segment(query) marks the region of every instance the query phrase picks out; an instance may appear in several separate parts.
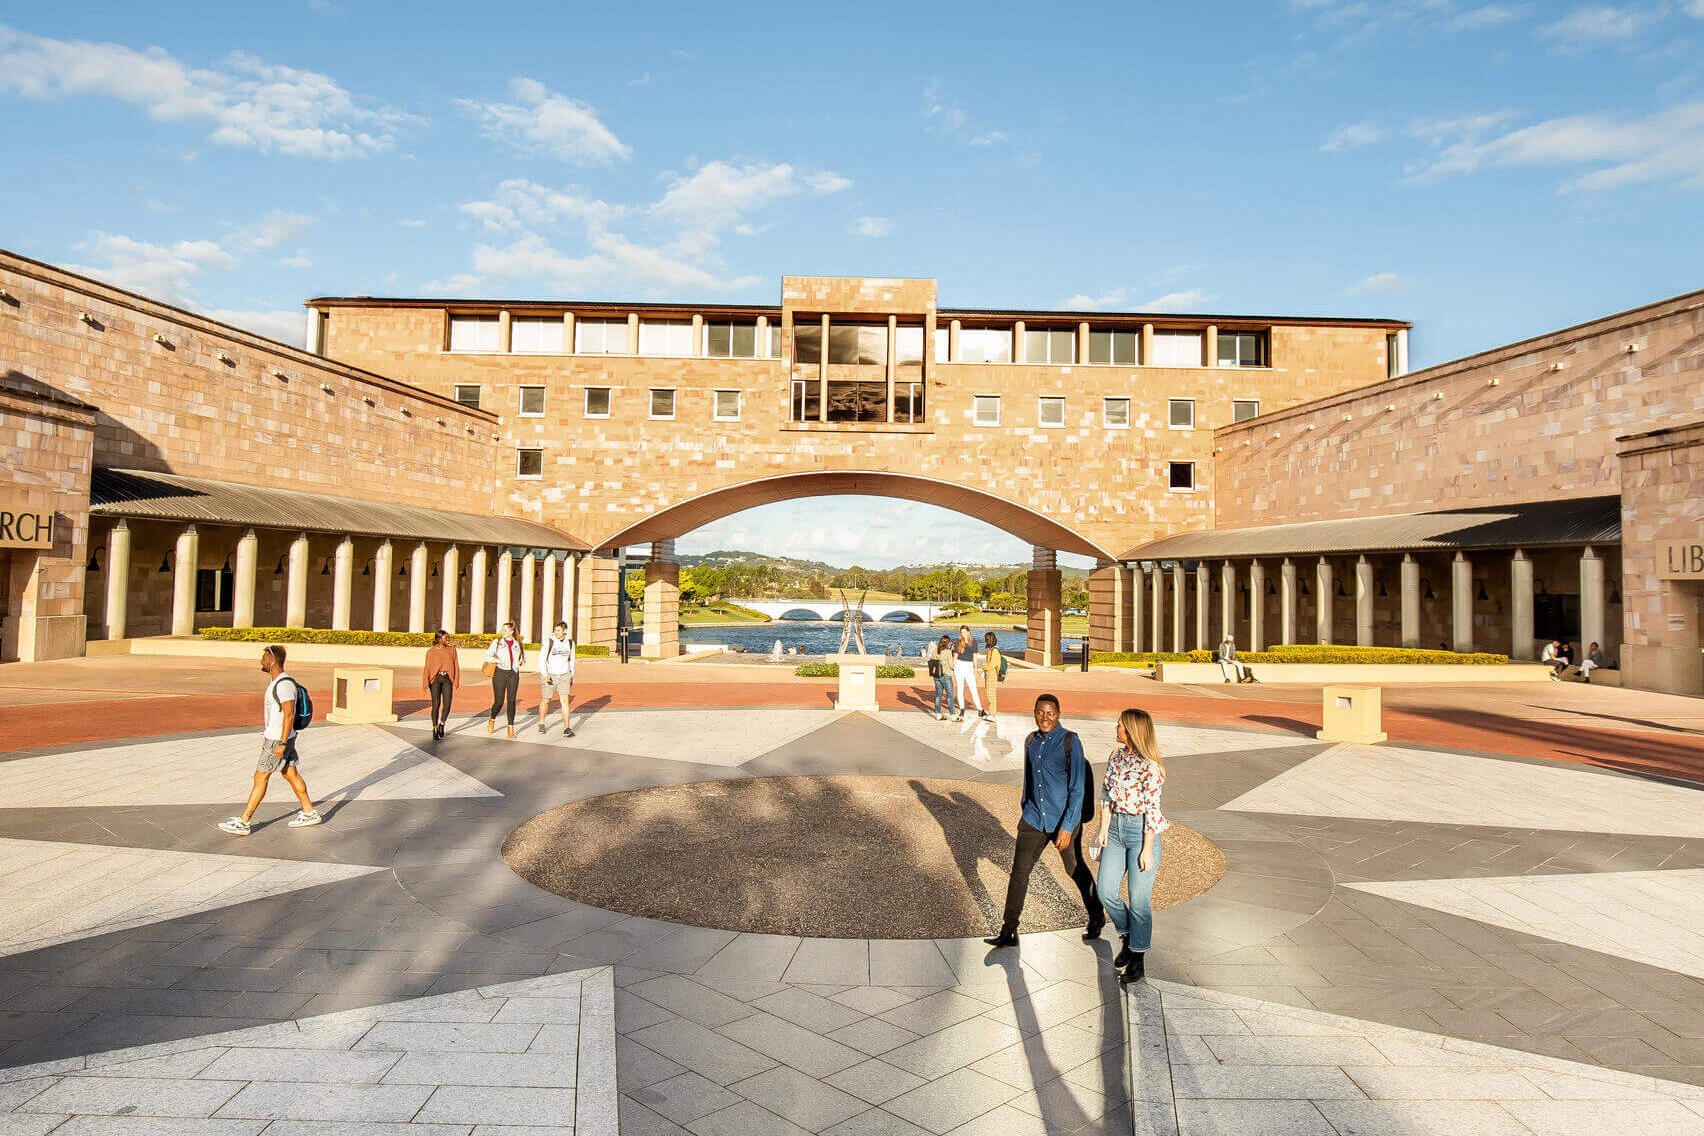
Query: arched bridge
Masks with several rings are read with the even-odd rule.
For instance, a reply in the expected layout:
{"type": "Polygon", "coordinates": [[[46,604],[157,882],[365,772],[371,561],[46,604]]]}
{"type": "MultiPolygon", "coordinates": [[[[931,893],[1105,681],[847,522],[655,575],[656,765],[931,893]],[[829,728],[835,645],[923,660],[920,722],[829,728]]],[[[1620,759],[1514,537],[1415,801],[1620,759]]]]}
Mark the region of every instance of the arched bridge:
{"type": "MultiPolygon", "coordinates": [[[[826,620],[842,619],[848,606],[838,600],[777,600],[729,599],[728,603],[760,612],[774,619],[780,619],[795,612],[809,612],[815,619],[826,620]]],[[[864,615],[871,620],[886,620],[891,615],[902,614],[917,622],[932,622],[947,610],[941,605],[922,602],[898,603],[871,603],[863,604],[864,615]]]]}

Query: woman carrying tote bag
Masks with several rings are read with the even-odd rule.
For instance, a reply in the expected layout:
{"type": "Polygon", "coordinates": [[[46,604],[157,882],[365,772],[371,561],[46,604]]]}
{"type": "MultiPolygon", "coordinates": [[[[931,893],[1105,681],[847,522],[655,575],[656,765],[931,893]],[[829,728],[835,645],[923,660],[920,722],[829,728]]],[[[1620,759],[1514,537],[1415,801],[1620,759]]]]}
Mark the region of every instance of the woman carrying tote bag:
{"type": "Polygon", "coordinates": [[[521,671],[525,663],[524,647],[516,637],[516,625],[506,621],[488,649],[482,671],[491,678],[494,699],[488,717],[488,733],[494,732],[498,711],[506,707],[507,735],[512,740],[515,736],[516,705],[521,671]]]}

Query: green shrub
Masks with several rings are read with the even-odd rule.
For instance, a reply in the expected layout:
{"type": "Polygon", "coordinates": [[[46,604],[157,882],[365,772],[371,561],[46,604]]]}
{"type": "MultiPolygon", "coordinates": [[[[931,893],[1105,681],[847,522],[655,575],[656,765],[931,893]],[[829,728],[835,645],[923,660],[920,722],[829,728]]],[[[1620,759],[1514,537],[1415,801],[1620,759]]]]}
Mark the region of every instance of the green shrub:
{"type": "Polygon", "coordinates": [[[1158,662],[1175,662],[1194,661],[1190,654],[1171,652],[1120,652],[1092,651],[1090,658],[1091,664],[1150,664],[1158,662]]]}
{"type": "MultiPolygon", "coordinates": [[[[797,667],[794,672],[797,677],[828,678],[837,678],[839,674],[839,664],[822,662],[804,664],[797,667]]],[[[913,667],[895,664],[878,664],[875,672],[877,678],[914,678],[916,673],[913,667]]]]}
{"type": "MultiPolygon", "coordinates": [[[[233,628],[212,627],[201,630],[199,634],[204,640],[217,641],[290,644],[299,643],[365,646],[430,647],[433,641],[432,633],[424,633],[265,627],[233,628]]],[[[479,635],[461,634],[448,636],[448,642],[459,648],[485,649],[497,637],[493,632],[479,635]]],[[[577,645],[576,654],[583,657],[601,657],[610,655],[610,647],[603,645],[577,645]]],[[[537,649],[538,643],[526,644],[529,649],[537,649]]]]}

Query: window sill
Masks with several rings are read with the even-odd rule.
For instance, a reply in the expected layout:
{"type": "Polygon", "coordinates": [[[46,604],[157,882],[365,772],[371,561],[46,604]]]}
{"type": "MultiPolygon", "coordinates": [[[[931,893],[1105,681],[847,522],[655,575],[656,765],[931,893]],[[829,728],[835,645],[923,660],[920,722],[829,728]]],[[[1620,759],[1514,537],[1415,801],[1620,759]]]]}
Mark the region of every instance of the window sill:
{"type": "Polygon", "coordinates": [[[782,431],[799,432],[852,432],[875,433],[934,434],[932,426],[926,423],[878,422],[853,422],[789,421],[781,425],[782,431]]]}

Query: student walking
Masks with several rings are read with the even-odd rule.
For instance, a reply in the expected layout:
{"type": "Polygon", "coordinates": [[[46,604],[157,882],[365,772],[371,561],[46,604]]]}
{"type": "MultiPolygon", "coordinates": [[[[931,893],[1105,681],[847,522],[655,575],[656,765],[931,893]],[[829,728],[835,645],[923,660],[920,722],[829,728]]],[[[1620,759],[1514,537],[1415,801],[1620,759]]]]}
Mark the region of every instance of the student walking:
{"type": "Polygon", "coordinates": [[[1056,695],[1042,694],[1036,700],[1033,714],[1038,728],[1026,738],[1022,811],[1017,832],[1014,858],[1000,931],[984,942],[997,949],[1018,945],[1017,933],[1031,873],[1048,844],[1057,848],[1067,872],[1078,889],[1089,916],[1083,939],[1099,938],[1106,916],[1083,856],[1083,830],[1093,811],[1093,796],[1086,788],[1091,773],[1077,735],[1059,724],[1060,706],[1056,695]]]}
{"type": "Polygon", "coordinates": [[[987,695],[987,718],[994,719],[997,714],[998,694],[998,685],[1002,678],[1002,671],[1005,666],[1005,660],[999,649],[997,635],[993,632],[987,632],[984,637],[984,652],[981,664],[984,685],[987,695]]]}
{"type": "Polygon", "coordinates": [[[965,707],[965,692],[968,688],[969,700],[975,705],[979,717],[986,717],[977,688],[976,675],[976,644],[968,626],[962,624],[954,649],[954,699],[957,706],[955,721],[962,721],[965,707]]]}
{"type": "Polygon", "coordinates": [[[1097,891],[1112,923],[1122,938],[1122,948],[1112,962],[1121,969],[1120,982],[1129,983],[1144,977],[1146,953],[1151,947],[1153,921],[1151,895],[1162,851],[1161,835],[1170,825],[1159,809],[1165,773],[1151,717],[1142,709],[1126,709],[1117,720],[1117,747],[1109,758],[1099,797],[1103,806],[1098,834],[1090,844],[1090,854],[1098,857],[1097,891]],[[1120,896],[1121,883],[1128,888],[1128,904],[1120,896]]]}
{"type": "Polygon", "coordinates": [[[950,637],[943,634],[935,645],[928,649],[925,655],[928,672],[934,682],[934,710],[938,721],[945,721],[947,717],[946,709],[956,711],[957,705],[953,687],[952,671],[955,661],[950,637]]]}
{"type": "Polygon", "coordinates": [[[313,805],[306,784],[299,772],[296,739],[299,727],[298,707],[300,696],[298,684],[283,670],[286,654],[284,647],[271,645],[262,649],[260,667],[269,679],[263,699],[263,739],[249,797],[243,812],[220,823],[219,828],[230,835],[245,836],[250,834],[252,820],[265,796],[271,773],[280,771],[300,804],[300,812],[288,821],[289,827],[306,827],[322,824],[322,818],[313,805]]]}
{"type": "Polygon", "coordinates": [[[512,740],[515,736],[515,719],[520,673],[525,663],[524,645],[516,638],[516,626],[512,621],[502,625],[499,637],[493,640],[487,652],[483,669],[492,680],[493,700],[488,719],[488,733],[494,732],[497,714],[506,707],[507,735],[512,740]]]}
{"type": "Polygon", "coordinates": [[[443,739],[455,689],[460,686],[461,676],[457,651],[448,641],[449,632],[441,629],[435,632],[432,646],[428,649],[423,663],[422,684],[430,698],[434,739],[443,739]]]}
{"type": "Polygon", "coordinates": [[[570,725],[570,714],[576,653],[574,642],[568,633],[568,625],[559,621],[541,646],[540,660],[541,698],[539,710],[539,732],[546,732],[549,713],[553,702],[560,702],[563,737],[575,737],[570,725]]]}

